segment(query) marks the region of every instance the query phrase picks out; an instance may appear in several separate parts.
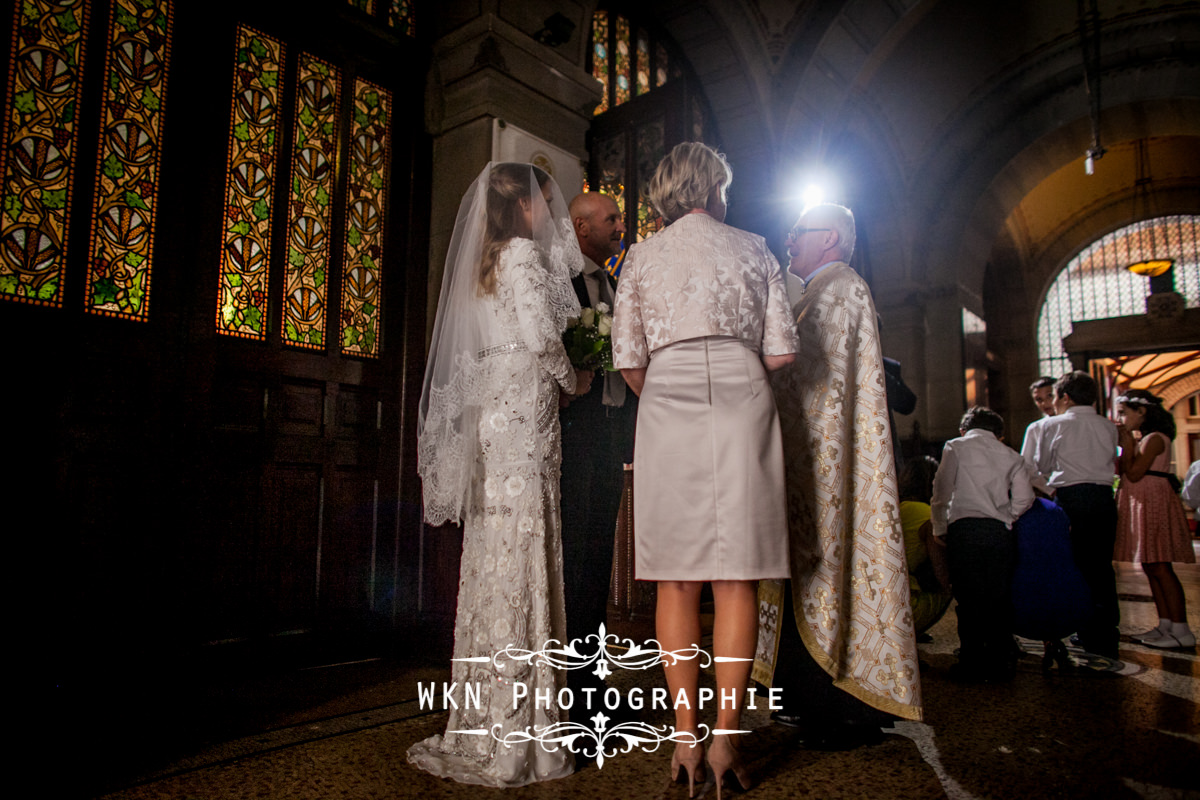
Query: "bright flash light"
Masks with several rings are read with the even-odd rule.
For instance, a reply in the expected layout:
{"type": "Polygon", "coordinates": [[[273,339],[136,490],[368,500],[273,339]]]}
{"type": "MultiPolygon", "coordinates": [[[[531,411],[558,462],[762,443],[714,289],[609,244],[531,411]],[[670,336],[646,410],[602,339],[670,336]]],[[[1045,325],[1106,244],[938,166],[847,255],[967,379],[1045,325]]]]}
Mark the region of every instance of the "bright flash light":
{"type": "Polygon", "coordinates": [[[823,188],[819,185],[815,183],[810,183],[803,191],[801,197],[805,208],[823,203],[825,197],[825,193],[823,188]]]}

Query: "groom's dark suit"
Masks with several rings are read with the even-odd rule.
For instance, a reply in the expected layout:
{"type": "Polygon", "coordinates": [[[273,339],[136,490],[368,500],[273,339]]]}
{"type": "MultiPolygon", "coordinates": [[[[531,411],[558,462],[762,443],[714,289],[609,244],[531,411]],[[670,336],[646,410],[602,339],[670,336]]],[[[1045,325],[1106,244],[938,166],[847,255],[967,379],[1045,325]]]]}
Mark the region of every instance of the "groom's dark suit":
{"type": "MultiPolygon", "coordinates": [[[[587,395],[575,399],[560,412],[562,431],[562,538],[568,640],[596,634],[601,623],[605,622],[613,559],[615,530],[623,483],[623,463],[632,460],[633,436],[636,413],[636,395],[627,390],[621,407],[604,406],[603,401],[605,381],[622,381],[621,374],[598,371],[587,395]]],[[[572,688],[600,685],[589,670],[572,670],[567,675],[572,688]]],[[[582,307],[592,307],[584,276],[580,274],[573,282],[582,307]]],[[[614,291],[612,280],[602,268],[598,274],[602,280],[614,291]]],[[[595,648],[586,644],[581,651],[589,654],[595,648]]]]}

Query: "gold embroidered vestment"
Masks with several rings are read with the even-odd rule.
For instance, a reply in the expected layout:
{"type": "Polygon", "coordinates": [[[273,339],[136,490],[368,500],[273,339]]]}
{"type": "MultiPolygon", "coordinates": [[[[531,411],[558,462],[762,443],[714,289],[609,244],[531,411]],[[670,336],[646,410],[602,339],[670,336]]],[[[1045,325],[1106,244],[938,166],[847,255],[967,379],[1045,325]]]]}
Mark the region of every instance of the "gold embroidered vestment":
{"type": "MultiPolygon", "coordinates": [[[[920,720],[922,715],[916,642],[909,602],[909,588],[876,313],[868,286],[848,265],[838,262],[814,276],[793,308],[801,347],[795,364],[771,374],[781,425],[785,453],[792,591],[796,623],[807,650],[840,688],[876,708],[905,719],[920,720]]],[[[783,581],[763,581],[760,585],[760,634],[754,679],[770,686],[777,651],[780,620],[783,581]]]]}

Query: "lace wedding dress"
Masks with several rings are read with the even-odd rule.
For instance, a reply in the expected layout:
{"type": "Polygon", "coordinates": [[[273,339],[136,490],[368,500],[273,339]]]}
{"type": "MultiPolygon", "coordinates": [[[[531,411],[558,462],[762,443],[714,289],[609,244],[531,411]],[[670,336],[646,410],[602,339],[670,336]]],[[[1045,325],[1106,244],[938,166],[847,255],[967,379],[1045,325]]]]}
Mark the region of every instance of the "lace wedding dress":
{"type": "MultiPolygon", "coordinates": [[[[561,328],[551,313],[553,288],[543,252],[529,239],[512,239],[500,256],[494,293],[479,298],[492,340],[474,358],[469,392],[459,385],[448,390],[479,398],[480,407],[474,421],[477,436],[465,437],[477,448],[464,515],[464,537],[453,658],[491,657],[507,648],[540,651],[552,639],[565,640],[565,616],[562,591],[559,478],[561,450],[558,404],[559,389],[573,391],[575,376],[562,345],[561,328]]],[[[504,735],[523,730],[533,734],[563,717],[556,705],[538,708],[534,700],[538,691],[556,698],[566,675],[547,665],[500,658],[485,663],[454,661],[452,671],[458,709],[451,709],[447,731],[410,747],[407,760],[431,773],[465,783],[510,787],[566,776],[573,771],[573,755],[565,749],[549,750],[534,740],[503,744],[504,735]],[[467,706],[464,686],[479,690],[479,703],[467,706]],[[513,703],[516,685],[524,684],[524,699],[513,703]]],[[[442,398],[431,399],[431,415],[442,398]]]]}

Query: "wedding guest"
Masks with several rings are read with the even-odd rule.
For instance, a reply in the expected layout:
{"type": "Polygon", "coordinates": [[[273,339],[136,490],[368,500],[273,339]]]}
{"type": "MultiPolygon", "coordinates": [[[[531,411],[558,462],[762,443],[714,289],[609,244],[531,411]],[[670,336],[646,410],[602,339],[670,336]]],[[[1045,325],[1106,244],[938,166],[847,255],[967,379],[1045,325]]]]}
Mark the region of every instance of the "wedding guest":
{"type": "MultiPolygon", "coordinates": [[[[563,506],[562,532],[567,633],[571,641],[597,634],[606,617],[613,562],[615,531],[624,480],[623,465],[632,458],[636,398],[627,388],[619,372],[599,373],[589,392],[566,405],[560,412],[563,457],[561,491],[563,506]]],[[[583,272],[571,280],[582,308],[614,308],[615,284],[602,265],[620,250],[625,229],[620,209],[611,197],[594,191],[575,196],[569,207],[574,232],[584,257],[583,272]]],[[[567,672],[568,684],[577,698],[588,687],[603,691],[606,683],[591,670],[578,669],[567,672]]]]}
{"type": "Polygon", "coordinates": [[[931,505],[934,479],[938,468],[937,460],[929,456],[920,456],[906,462],[898,475],[899,505],[909,579],[910,605],[912,610],[914,627],[919,642],[931,641],[926,631],[936,623],[948,609],[952,599],[944,542],[933,535],[931,505]]]}
{"type": "MultiPolygon", "coordinates": [[[[788,576],[782,454],[777,416],[766,373],[791,363],[797,348],[780,267],[761,237],[725,225],[726,192],[733,175],[723,156],[702,143],[682,143],[660,163],[649,185],[650,199],[668,227],[630,249],[617,290],[613,359],[640,400],[634,461],[636,578],[657,581],[657,637],[665,651],[679,651],[699,645],[702,582],[711,581],[715,607],[713,655],[734,660],[716,662],[718,692],[717,729],[737,730],[757,633],[756,580],[788,576]]],[[[682,692],[689,702],[675,706],[676,729],[694,734],[676,744],[671,767],[674,779],[686,774],[692,795],[704,754],[697,707],[698,661],[693,658],[664,666],[672,698],[682,692]]],[[[713,739],[706,756],[720,796],[724,773],[730,772],[745,789],[751,784],[732,734],[713,739]]]]}
{"type": "Polygon", "coordinates": [[[1015,671],[1015,654],[1013,646],[1011,581],[1016,562],[1016,535],[1012,525],[1033,504],[1035,497],[1022,456],[1001,441],[1004,420],[990,408],[975,406],[968,410],[959,424],[960,437],[946,442],[934,483],[931,503],[933,534],[946,540],[949,576],[957,604],[960,655],[952,675],[958,679],[992,681],[1011,679],[1015,671]]]}
{"type": "Polygon", "coordinates": [[[1148,580],[1159,618],[1158,626],[1132,638],[1147,646],[1163,649],[1195,647],[1196,639],[1187,622],[1185,595],[1171,562],[1195,563],[1195,555],[1183,506],[1171,483],[1171,443],[1177,434],[1174,416],[1162,406],[1162,399],[1145,390],[1130,390],[1117,399],[1120,423],[1118,430],[1121,452],[1119,467],[1121,477],[1118,495],[1118,523],[1114,559],[1123,562],[1140,561],[1148,580]]]}
{"type": "MultiPolygon", "coordinates": [[[[1037,427],[1045,420],[1055,415],[1053,386],[1055,382],[1054,378],[1046,376],[1040,376],[1029,387],[1031,398],[1043,417],[1027,425],[1021,451],[1025,451],[1025,442],[1030,441],[1031,436],[1036,437],[1037,427]]],[[[1048,496],[1052,493],[1045,481],[1030,467],[1029,476],[1032,484],[1036,491],[1048,496]]]]}
{"type": "Polygon", "coordinates": [[[430,525],[461,521],[465,525],[453,654],[452,680],[464,693],[469,684],[482,694],[478,705],[459,700],[451,712],[446,732],[411,746],[407,760],[432,773],[466,783],[508,788],[569,775],[574,769],[572,754],[565,748],[547,748],[535,741],[502,743],[493,735],[471,735],[473,729],[505,734],[561,722],[559,707],[533,703],[539,691],[556,697],[562,683],[561,672],[546,662],[491,658],[509,646],[534,651],[565,637],[559,504],[560,431],[557,411],[561,394],[587,393],[591,374],[571,368],[561,339],[569,318],[580,316],[580,306],[569,279],[584,266],[559,189],[548,174],[528,164],[488,164],[463,198],[448,255],[421,399],[418,426],[418,464],[423,483],[424,517],[430,525]],[[514,703],[517,683],[523,685],[526,699],[514,703]]]}
{"type": "Polygon", "coordinates": [[[1088,621],[1078,632],[1080,644],[1086,651],[1113,659],[1118,657],[1118,633],[1119,609],[1112,560],[1116,536],[1117,512],[1113,491],[1114,467],[1117,455],[1117,427],[1093,408],[1099,394],[1095,382],[1087,373],[1077,371],[1064,374],[1054,384],[1056,416],[1043,420],[1023,444],[1022,455],[1036,474],[1042,479],[1070,520],[1072,550],[1077,565],[1089,587],[1093,609],[1088,621]]]}

